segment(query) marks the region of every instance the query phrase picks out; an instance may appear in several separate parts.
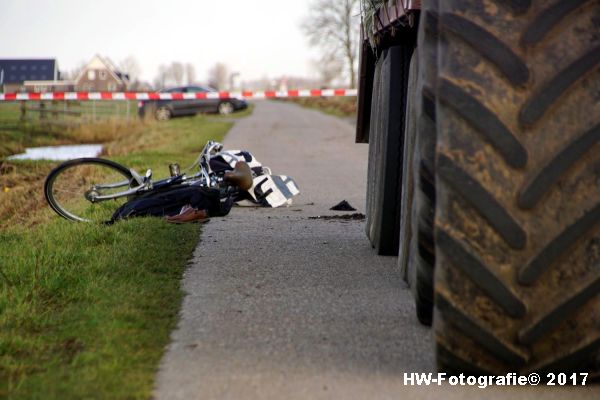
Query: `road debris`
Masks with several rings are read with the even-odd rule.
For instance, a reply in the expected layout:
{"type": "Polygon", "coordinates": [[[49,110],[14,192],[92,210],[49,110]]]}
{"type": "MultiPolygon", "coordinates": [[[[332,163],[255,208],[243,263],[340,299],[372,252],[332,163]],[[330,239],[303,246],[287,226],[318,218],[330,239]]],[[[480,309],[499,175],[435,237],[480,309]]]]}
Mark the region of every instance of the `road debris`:
{"type": "Polygon", "coordinates": [[[349,202],[345,200],[342,200],[341,202],[330,208],[330,210],[339,211],[356,211],[356,209],[352,206],[351,206],[349,202]]]}
{"type": "Polygon", "coordinates": [[[336,215],[328,215],[320,216],[308,217],[308,219],[332,220],[363,220],[365,219],[365,215],[361,213],[352,213],[354,214],[336,215]]]}

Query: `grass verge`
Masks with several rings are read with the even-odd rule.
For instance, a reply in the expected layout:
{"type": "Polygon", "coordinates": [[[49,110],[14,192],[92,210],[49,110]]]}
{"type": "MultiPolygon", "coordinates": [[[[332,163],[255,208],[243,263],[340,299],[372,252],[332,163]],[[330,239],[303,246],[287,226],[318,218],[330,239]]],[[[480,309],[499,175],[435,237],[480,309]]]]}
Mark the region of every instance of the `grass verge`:
{"type": "MultiPolygon", "coordinates": [[[[51,213],[43,200],[42,187],[45,176],[56,163],[40,162],[5,162],[0,166],[0,255],[0,398],[23,399],[150,398],[158,363],[175,323],[182,296],[179,286],[181,275],[199,238],[199,225],[173,226],[155,218],[141,218],[106,226],[70,223],[51,213]]],[[[207,139],[221,140],[232,123],[199,116],[138,126],[131,134],[121,134],[106,146],[106,157],[142,171],[152,167],[156,177],[168,175],[168,163],[191,164],[207,139]]]]}
{"type": "Polygon", "coordinates": [[[296,98],[291,98],[279,99],[285,101],[292,102],[306,108],[316,109],[330,115],[341,117],[351,117],[356,115],[357,107],[357,101],[356,97],[300,97],[296,98]]]}
{"type": "MultiPolygon", "coordinates": [[[[106,113],[93,121],[85,117],[71,118],[65,119],[63,115],[54,115],[49,111],[46,119],[41,119],[36,115],[30,115],[22,121],[21,116],[21,105],[17,102],[0,102],[0,157],[22,152],[27,147],[80,143],[105,143],[117,140],[138,128],[139,124],[135,115],[136,109],[135,103],[129,106],[131,115],[126,119],[124,114],[106,113]]],[[[118,102],[110,102],[111,111],[118,102]]],[[[61,105],[53,105],[56,109],[61,109],[61,105]]],[[[86,102],[80,105],[89,107],[86,102]]]]}
{"type": "Polygon", "coordinates": [[[0,251],[6,256],[1,263],[0,294],[0,397],[20,399],[145,398],[150,398],[156,368],[175,322],[181,298],[179,281],[186,262],[198,240],[198,226],[170,226],[160,220],[148,218],[123,222],[113,227],[105,227],[76,224],[56,220],[37,228],[32,232],[3,232],[0,236],[0,251]]]}

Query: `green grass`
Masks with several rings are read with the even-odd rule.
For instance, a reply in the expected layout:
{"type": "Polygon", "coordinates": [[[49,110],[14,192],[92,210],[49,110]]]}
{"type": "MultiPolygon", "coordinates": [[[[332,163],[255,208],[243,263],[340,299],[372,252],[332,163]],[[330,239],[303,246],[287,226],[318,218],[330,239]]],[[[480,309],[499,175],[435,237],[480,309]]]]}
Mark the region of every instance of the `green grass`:
{"type": "MultiPolygon", "coordinates": [[[[252,114],[254,108],[254,104],[248,104],[248,106],[246,109],[239,111],[236,112],[230,115],[230,117],[235,118],[242,118],[252,114]]],[[[223,116],[224,118],[228,116],[223,116]]]]}
{"type": "Polygon", "coordinates": [[[31,233],[3,233],[0,237],[0,251],[9,257],[2,260],[2,287],[0,298],[0,358],[0,396],[18,399],[149,398],[156,368],[175,322],[181,298],[179,281],[186,262],[197,242],[199,233],[198,226],[171,226],[157,219],[147,218],[123,222],[110,227],[92,226],[55,220],[31,233]]]}
{"type": "Polygon", "coordinates": [[[20,112],[19,111],[19,105],[13,102],[0,102],[0,156],[5,155],[12,154],[20,151],[24,148],[22,144],[25,142],[31,142],[31,136],[22,130],[19,121],[20,112]]]}
{"type": "MultiPolygon", "coordinates": [[[[82,102],[69,107],[73,110],[80,110],[85,114],[84,118],[69,117],[70,124],[65,124],[65,119],[60,115],[54,120],[49,113],[48,119],[51,123],[40,123],[39,113],[28,112],[30,117],[24,122],[20,121],[20,104],[16,102],[0,102],[0,158],[22,152],[28,147],[78,143],[99,143],[116,142],[129,133],[138,133],[140,124],[137,118],[137,102],[130,102],[130,118],[125,118],[125,110],[127,105],[125,101],[104,101],[95,103],[98,117],[94,122],[90,119],[92,115],[92,102],[82,102]]],[[[250,104],[247,109],[228,115],[206,115],[205,121],[216,122],[226,122],[245,117],[251,114],[254,106],[250,104]]],[[[184,126],[195,119],[191,118],[177,118],[162,126],[184,126]]],[[[62,108],[60,103],[49,107],[62,108]]]]}
{"type": "MultiPolygon", "coordinates": [[[[38,112],[28,111],[26,120],[21,120],[21,104],[17,102],[0,102],[0,158],[6,156],[22,152],[27,147],[77,143],[103,143],[119,139],[119,132],[134,129],[138,123],[137,118],[137,107],[134,102],[130,102],[130,119],[125,118],[125,102],[98,102],[97,108],[99,117],[91,121],[91,107],[89,103],[83,102],[76,106],[69,106],[74,110],[81,110],[85,117],[66,117],[61,114],[54,115],[48,111],[47,119],[40,120],[38,112]]],[[[47,107],[62,110],[61,102],[47,107]]],[[[38,107],[37,102],[31,102],[28,107],[38,107]]]]}
{"type": "Polygon", "coordinates": [[[327,114],[339,117],[355,117],[357,110],[357,101],[356,97],[308,97],[306,98],[290,98],[280,99],[280,100],[294,103],[306,108],[315,109],[327,114]]]}
{"type": "MultiPolygon", "coordinates": [[[[150,398],[157,366],[176,322],[182,296],[179,285],[182,273],[199,239],[200,227],[196,225],[171,225],[158,218],[143,218],[120,222],[111,226],[71,223],[53,215],[40,197],[40,181],[55,163],[4,163],[6,173],[0,172],[0,178],[14,186],[8,191],[0,190],[0,204],[13,204],[12,214],[5,214],[3,229],[0,233],[0,375],[0,398],[19,399],[59,399],[108,398],[113,399],[150,398]],[[37,199],[34,205],[18,207],[30,197],[37,199]],[[18,186],[20,173],[28,180],[18,186]]],[[[107,146],[108,158],[139,169],[153,168],[156,177],[168,175],[168,163],[178,162],[183,166],[190,164],[208,139],[222,140],[231,123],[200,116],[146,125],[134,134],[123,136],[107,146]]]]}

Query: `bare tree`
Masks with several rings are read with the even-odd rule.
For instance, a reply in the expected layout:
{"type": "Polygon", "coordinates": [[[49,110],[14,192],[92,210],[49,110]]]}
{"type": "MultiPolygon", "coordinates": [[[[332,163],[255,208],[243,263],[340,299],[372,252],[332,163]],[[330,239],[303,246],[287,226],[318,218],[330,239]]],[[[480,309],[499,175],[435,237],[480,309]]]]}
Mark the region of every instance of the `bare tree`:
{"type": "Polygon", "coordinates": [[[332,82],[342,74],[344,66],[343,60],[338,57],[332,57],[328,55],[323,55],[320,59],[313,62],[314,68],[318,71],[320,80],[322,86],[328,87],[332,85],[332,82]]]}
{"type": "Polygon", "coordinates": [[[194,84],[196,80],[196,74],[194,65],[188,62],[185,66],[186,74],[187,84],[190,85],[194,84]]]}
{"type": "Polygon", "coordinates": [[[61,79],[66,80],[75,80],[83,69],[84,69],[87,64],[85,61],[80,61],[75,68],[72,69],[68,71],[61,71],[61,79]]]}
{"type": "Polygon", "coordinates": [[[127,86],[127,90],[137,90],[140,84],[139,77],[141,74],[141,68],[138,61],[133,55],[130,55],[124,59],[120,61],[118,65],[121,72],[127,75],[129,78],[127,86]]]}
{"type": "Polygon", "coordinates": [[[183,83],[184,71],[184,65],[180,62],[172,62],[170,66],[170,74],[174,82],[177,86],[179,86],[183,83]]]}
{"type": "MultiPolygon", "coordinates": [[[[346,70],[349,76],[350,85],[353,89],[356,85],[356,65],[358,44],[359,24],[354,17],[358,15],[358,0],[314,0],[311,4],[311,11],[302,24],[301,28],[308,37],[311,45],[320,47],[324,55],[344,60],[346,70]]],[[[328,57],[322,60],[328,62],[328,57]]]]}
{"type": "Polygon", "coordinates": [[[226,64],[222,63],[217,63],[209,70],[208,77],[209,85],[219,90],[226,90],[229,82],[229,70],[226,64]]]}
{"type": "Polygon", "coordinates": [[[161,64],[158,69],[158,73],[154,79],[153,81],[153,85],[155,89],[161,89],[165,87],[168,79],[168,69],[169,69],[166,65],[162,64],[161,64]]]}
{"type": "Polygon", "coordinates": [[[140,77],[141,73],[141,68],[138,61],[133,55],[130,55],[124,59],[119,63],[119,67],[123,73],[128,74],[130,81],[136,80],[140,77]]]}

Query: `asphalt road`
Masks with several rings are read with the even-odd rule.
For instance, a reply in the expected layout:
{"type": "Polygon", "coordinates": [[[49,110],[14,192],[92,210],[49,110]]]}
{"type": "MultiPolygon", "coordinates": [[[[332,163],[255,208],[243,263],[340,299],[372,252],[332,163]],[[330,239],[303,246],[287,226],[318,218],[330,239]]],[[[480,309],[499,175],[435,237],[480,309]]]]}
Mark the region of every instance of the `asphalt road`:
{"type": "Polygon", "coordinates": [[[281,102],[257,102],[253,115],[236,123],[225,140],[226,149],[248,149],[275,173],[293,176],[302,191],[291,207],[275,209],[234,208],[229,216],[212,220],[204,227],[201,240],[183,280],[183,287],[186,293],[178,326],[161,364],[154,396],[158,399],[310,399],[491,398],[600,398],[600,387],[572,388],[548,387],[486,388],[451,386],[413,386],[404,384],[404,372],[435,372],[433,333],[417,323],[410,291],[400,279],[395,257],[376,257],[364,234],[364,221],[317,220],[310,217],[346,214],[328,209],[344,199],[364,213],[367,157],[367,145],[354,144],[354,129],[347,121],[281,102]]]}

